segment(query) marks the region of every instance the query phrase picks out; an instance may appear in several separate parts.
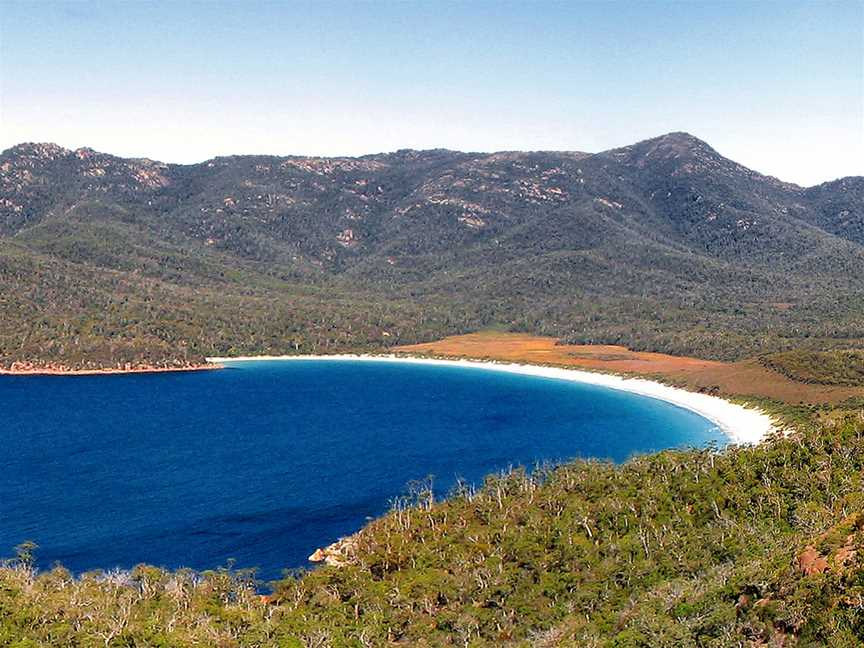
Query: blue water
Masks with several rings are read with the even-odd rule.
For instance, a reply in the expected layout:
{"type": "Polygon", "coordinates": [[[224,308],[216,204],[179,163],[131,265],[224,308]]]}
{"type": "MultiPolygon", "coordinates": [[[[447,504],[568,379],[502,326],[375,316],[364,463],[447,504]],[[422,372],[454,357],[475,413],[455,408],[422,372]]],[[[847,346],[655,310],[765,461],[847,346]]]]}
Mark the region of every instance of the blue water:
{"type": "Polygon", "coordinates": [[[279,578],[282,568],[304,566],[311,551],[361,527],[368,518],[385,512],[391,499],[405,493],[407,483],[433,474],[436,491],[445,495],[458,476],[479,484],[485,475],[511,466],[595,456],[621,462],[631,455],[671,447],[726,443],[715,425],[689,411],[656,400],[594,386],[479,369],[414,364],[310,361],[236,363],[221,371],[170,374],[69,377],[0,376],[0,554],[10,556],[15,545],[27,539],[39,543],[38,560],[42,568],[59,561],[75,573],[96,568],[130,567],[143,562],[169,567],[216,568],[235,558],[237,567],[257,567],[263,579],[279,578]]]}

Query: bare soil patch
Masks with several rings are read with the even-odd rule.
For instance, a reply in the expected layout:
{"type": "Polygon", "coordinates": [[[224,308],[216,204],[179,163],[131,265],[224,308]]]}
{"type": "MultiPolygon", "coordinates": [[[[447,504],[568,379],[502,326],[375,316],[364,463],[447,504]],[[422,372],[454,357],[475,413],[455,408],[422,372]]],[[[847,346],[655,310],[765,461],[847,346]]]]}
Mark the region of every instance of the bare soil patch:
{"type": "Polygon", "coordinates": [[[431,355],[445,357],[482,359],[534,364],[545,364],[651,377],[659,377],[693,389],[734,396],[753,396],[769,398],[788,403],[837,403],[853,397],[864,397],[864,388],[808,384],[795,381],[752,360],[725,362],[657,353],[632,351],[624,347],[611,345],[573,345],[561,344],[554,338],[512,333],[482,332],[465,335],[448,337],[434,342],[396,347],[395,352],[431,355]]]}

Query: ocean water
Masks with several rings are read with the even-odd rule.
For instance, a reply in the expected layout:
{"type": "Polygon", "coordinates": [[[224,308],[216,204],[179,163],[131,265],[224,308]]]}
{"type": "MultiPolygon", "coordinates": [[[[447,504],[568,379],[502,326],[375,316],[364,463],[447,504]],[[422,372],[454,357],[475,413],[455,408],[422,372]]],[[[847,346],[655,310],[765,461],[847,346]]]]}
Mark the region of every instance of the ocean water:
{"type": "Polygon", "coordinates": [[[393,498],[406,493],[409,482],[433,475],[436,493],[444,496],[459,478],[479,484],[485,475],[511,467],[587,456],[622,461],[632,455],[666,448],[727,442],[716,426],[697,414],[657,400],[592,385],[471,368],[375,362],[309,361],[236,363],[221,371],[166,374],[71,377],[0,376],[0,556],[12,556],[14,546],[27,539],[38,543],[37,560],[43,569],[58,561],[76,573],[92,569],[128,568],[142,562],[168,567],[215,568],[234,560],[237,567],[257,567],[262,580],[278,579],[283,569],[308,565],[305,558],[316,549],[360,528],[368,518],[386,512],[393,498]]]}

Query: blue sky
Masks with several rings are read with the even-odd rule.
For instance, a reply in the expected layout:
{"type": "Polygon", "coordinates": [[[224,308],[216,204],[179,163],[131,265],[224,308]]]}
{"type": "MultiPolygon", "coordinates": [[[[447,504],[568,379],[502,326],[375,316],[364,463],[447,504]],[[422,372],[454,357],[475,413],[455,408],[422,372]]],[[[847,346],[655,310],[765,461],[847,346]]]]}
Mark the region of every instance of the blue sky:
{"type": "Polygon", "coordinates": [[[87,146],[124,156],[145,156],[171,162],[192,162],[230,153],[352,155],[406,148],[447,148],[476,151],[548,149],[598,151],[672,131],[685,130],[711,143],[719,152],[760,171],[807,185],[846,175],[864,175],[864,0],[845,2],[293,2],[0,2],[0,149],[24,141],[53,141],[68,147],[87,146]]]}

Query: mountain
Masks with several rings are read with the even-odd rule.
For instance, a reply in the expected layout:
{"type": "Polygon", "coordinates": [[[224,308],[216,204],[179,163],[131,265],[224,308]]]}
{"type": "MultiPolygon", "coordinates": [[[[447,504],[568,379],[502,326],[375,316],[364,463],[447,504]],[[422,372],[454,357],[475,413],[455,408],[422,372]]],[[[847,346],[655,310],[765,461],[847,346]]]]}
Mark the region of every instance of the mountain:
{"type": "Polygon", "coordinates": [[[673,133],[602,153],[403,151],[352,158],[230,156],[188,166],[121,158],[87,149],[68,150],[52,144],[20,144],[0,154],[0,360],[3,367],[20,360],[79,367],[136,364],[174,365],[199,362],[205,355],[334,351],[379,348],[491,327],[554,335],[571,341],[619,343],[638,348],[727,359],[799,347],[819,349],[861,346],[864,341],[864,177],[850,177],[806,189],[765,176],[723,157],[706,143],[686,133],[673,133]]]}

